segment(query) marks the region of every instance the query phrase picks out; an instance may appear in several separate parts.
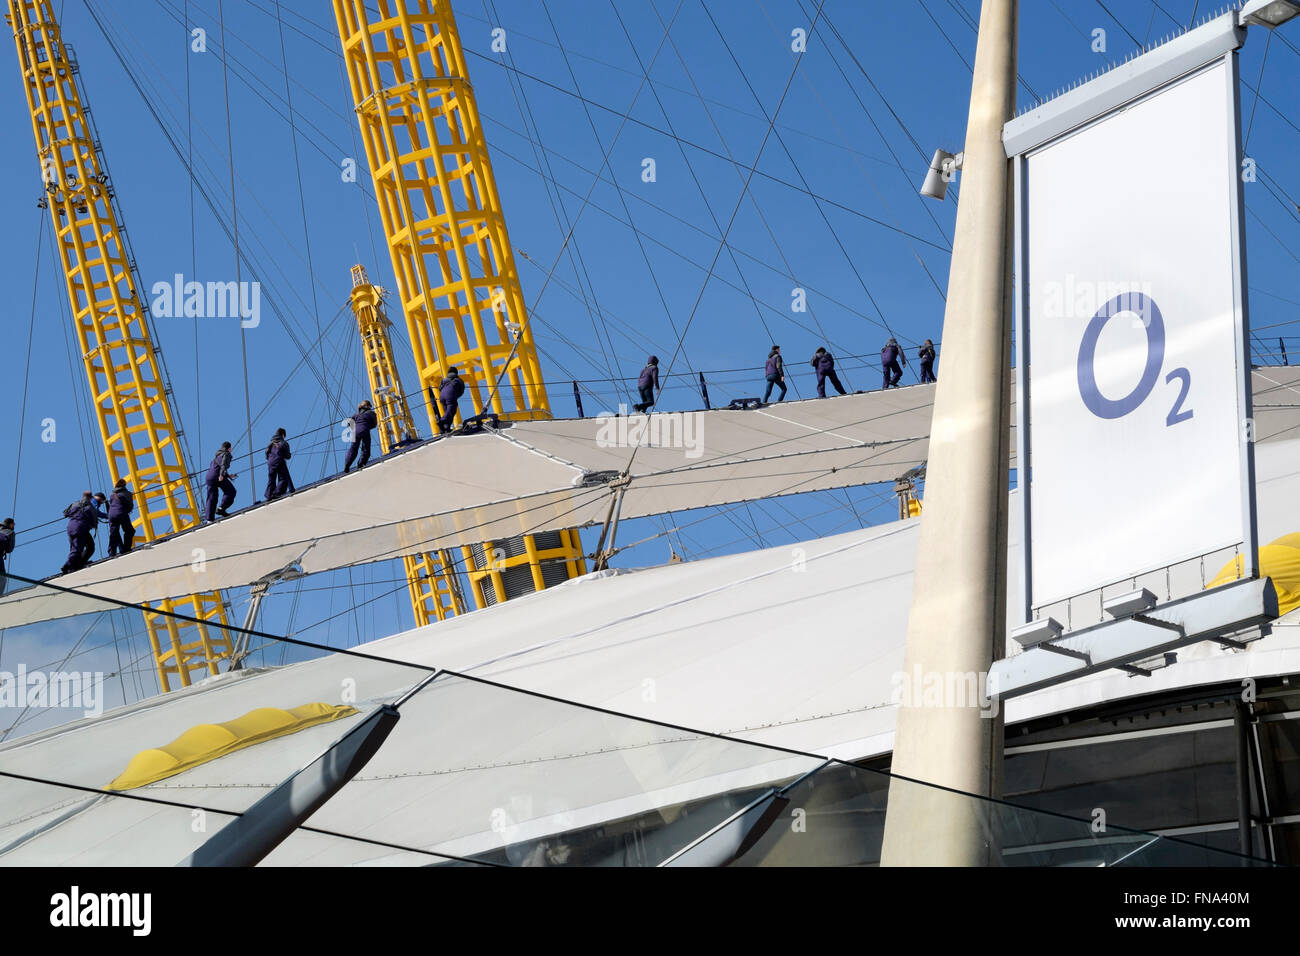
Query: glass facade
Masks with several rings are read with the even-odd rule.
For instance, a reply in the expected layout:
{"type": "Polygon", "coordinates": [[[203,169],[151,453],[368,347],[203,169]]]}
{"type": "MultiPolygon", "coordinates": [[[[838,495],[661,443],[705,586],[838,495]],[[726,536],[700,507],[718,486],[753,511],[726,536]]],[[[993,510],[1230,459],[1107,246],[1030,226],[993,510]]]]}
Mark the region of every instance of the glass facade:
{"type": "Polygon", "coordinates": [[[1287,678],[1260,681],[1252,688],[1254,700],[1242,701],[1243,687],[1238,683],[1140,697],[1008,728],[1004,778],[1006,799],[1018,805],[1092,819],[1102,812],[1107,823],[1155,832],[1210,848],[1241,852],[1289,865],[1300,861],[1294,839],[1287,831],[1300,791],[1296,748],[1300,741],[1300,695],[1287,678]]]}

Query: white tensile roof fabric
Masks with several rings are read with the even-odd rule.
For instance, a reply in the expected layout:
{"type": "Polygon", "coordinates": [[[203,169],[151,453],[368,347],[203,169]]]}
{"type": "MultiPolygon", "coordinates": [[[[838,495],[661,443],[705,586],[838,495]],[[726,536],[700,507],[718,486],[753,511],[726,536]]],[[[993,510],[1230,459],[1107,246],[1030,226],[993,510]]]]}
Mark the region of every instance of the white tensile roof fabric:
{"type": "MultiPolygon", "coordinates": [[[[593,487],[581,486],[585,474],[619,472],[633,465],[621,512],[623,518],[890,480],[925,460],[933,386],[917,387],[749,409],[514,423],[505,429],[435,441],[374,462],[363,471],[325,481],[270,504],[260,505],[54,580],[56,585],[132,604],[247,585],[294,564],[308,573],[542,531],[584,526],[605,520],[612,493],[602,480],[593,487]],[[656,444],[647,447],[629,425],[648,424],[656,444]]],[[[43,588],[27,588],[0,598],[0,627],[80,613],[94,606],[43,588]]]]}
{"type": "MultiPolygon", "coordinates": [[[[583,475],[632,470],[620,513],[625,518],[892,480],[927,460],[933,386],[915,386],[828,399],[790,402],[742,411],[721,410],[649,416],[663,446],[636,446],[637,433],[617,430],[635,419],[599,418],[518,423],[500,431],[442,439],[381,460],[360,472],[322,482],[279,501],[258,506],[54,580],[54,584],[129,604],[245,586],[295,564],[304,574],[367,563],[413,553],[604,521],[613,493],[602,481],[584,488],[583,475]]],[[[1263,443],[1300,437],[1300,367],[1269,367],[1254,371],[1256,441],[1263,443]]],[[[44,588],[26,588],[0,598],[0,628],[98,609],[94,603],[44,588]]]]}
{"type": "MultiPolygon", "coordinates": [[[[637,717],[821,755],[856,760],[892,749],[895,692],[900,684],[918,521],[907,521],[764,551],[647,569],[594,575],[478,612],[361,646],[366,654],[460,673],[637,717]]],[[[471,854],[539,836],[658,809],[670,820],[672,803],[795,775],[817,765],[815,759],[723,741],[455,678],[439,679],[405,706],[401,724],[360,776],[312,817],[310,826],[427,851],[471,854]]],[[[408,666],[333,655],[316,661],[221,679],[0,747],[0,770],[100,787],[115,777],[138,750],[164,744],[195,723],[228,721],[256,707],[338,702],[339,687],[353,686],[362,712],[400,695],[423,675],[408,666]]],[[[202,842],[187,811],[0,779],[0,864],[171,864],[202,842]]],[[[1240,653],[1202,644],[1179,652],[1179,661],[1144,679],[1106,672],[1010,701],[1011,722],[1186,686],[1300,672],[1300,627],[1280,627],[1240,653]]],[[[137,791],[195,806],[241,810],[347,730],[360,717],[320,726],[235,753],[137,791]]],[[[1300,492],[1300,438],[1259,449],[1260,540],[1299,530],[1293,504],[1300,492]]],[[[430,858],[310,833],[298,833],[267,858],[269,864],[422,863],[430,858]]],[[[1019,545],[1012,507],[1012,565],[1019,545]]],[[[1007,606],[1017,606],[1015,576],[1007,606]]]]}

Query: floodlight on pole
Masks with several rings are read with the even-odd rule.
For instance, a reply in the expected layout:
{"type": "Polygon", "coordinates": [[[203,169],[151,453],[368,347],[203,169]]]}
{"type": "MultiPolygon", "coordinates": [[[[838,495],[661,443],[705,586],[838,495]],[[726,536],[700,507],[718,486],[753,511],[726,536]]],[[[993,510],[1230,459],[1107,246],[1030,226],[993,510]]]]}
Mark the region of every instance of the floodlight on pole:
{"type": "Polygon", "coordinates": [[[1240,26],[1259,25],[1272,29],[1300,15],[1300,3],[1295,0],[1248,0],[1239,12],[1238,22],[1240,26]]]}
{"type": "Polygon", "coordinates": [[[922,195],[942,201],[945,197],[948,184],[955,178],[957,170],[961,170],[964,153],[954,154],[938,148],[934,154],[920,191],[922,195]]]}

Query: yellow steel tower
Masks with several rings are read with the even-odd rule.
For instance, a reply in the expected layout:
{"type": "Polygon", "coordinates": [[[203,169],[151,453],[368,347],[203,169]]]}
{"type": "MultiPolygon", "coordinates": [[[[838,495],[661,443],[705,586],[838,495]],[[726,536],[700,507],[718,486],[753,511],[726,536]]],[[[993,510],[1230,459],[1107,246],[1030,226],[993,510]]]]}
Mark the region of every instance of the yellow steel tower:
{"type": "MultiPolygon", "coordinates": [[[[464,55],[449,0],[333,0],[347,72],[404,311],[432,426],[436,429],[437,410],[433,398],[447,368],[459,369],[474,411],[493,412],[505,419],[548,419],[551,413],[478,111],[468,77],[464,55]]],[[[481,607],[585,573],[577,529],[515,538],[465,549],[466,565],[476,603],[481,607]]]]}
{"type": "MultiPolygon", "coordinates": [[[[383,291],[369,283],[364,267],[357,265],[352,270],[353,285],[350,302],[358,323],[379,430],[381,449],[385,454],[402,442],[417,437],[415,425],[393,356],[389,328],[390,324],[382,305],[383,291]]],[[[416,623],[422,625],[466,612],[452,556],[444,549],[435,552],[403,556],[416,623]]]]}
{"type": "MultiPolygon", "coordinates": [[[[112,479],[128,478],[138,505],[135,522],[146,542],[195,525],[200,520],[180,443],[180,430],[169,403],[169,388],[160,373],[160,358],[139,298],[133,259],[126,244],[97,140],[75,78],[76,63],[63,45],[50,0],[8,0],[7,20],[13,30],[46,191],[43,203],[49,209],[92,397],[112,479]]],[[[225,600],[218,591],[160,603],[155,607],[199,619],[198,625],[146,611],[145,621],[162,690],[170,690],[174,678],[187,687],[193,677],[218,673],[218,662],[231,652],[225,600]]]]}

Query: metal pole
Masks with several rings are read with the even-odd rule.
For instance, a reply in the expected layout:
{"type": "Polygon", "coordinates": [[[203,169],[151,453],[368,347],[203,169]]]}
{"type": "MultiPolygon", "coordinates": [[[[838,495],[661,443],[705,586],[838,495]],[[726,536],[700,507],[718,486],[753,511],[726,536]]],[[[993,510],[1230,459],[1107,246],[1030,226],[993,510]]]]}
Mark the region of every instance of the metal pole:
{"type": "MultiPolygon", "coordinates": [[[[893,774],[975,795],[997,795],[1003,743],[1001,710],[978,700],[993,659],[1002,656],[1006,630],[1006,538],[1009,442],[1012,235],[1009,164],[1001,140],[1003,124],[1014,113],[1018,0],[984,0],[981,12],[943,336],[948,357],[945,376],[936,386],[924,515],[921,520],[914,581],[892,767],[893,774]],[[938,704],[921,691],[936,685],[948,691],[938,704]]],[[[984,865],[995,861],[998,850],[990,836],[993,817],[984,801],[898,779],[890,787],[881,862],[885,865],[984,865]]]]}
{"type": "Polygon", "coordinates": [[[1284,338],[1279,337],[1279,344],[1284,365],[1289,365],[1284,338]]]}
{"type": "Polygon", "coordinates": [[[699,374],[699,383],[704,405],[706,410],[711,410],[710,402],[704,375],[702,371],[699,374]]]}
{"type": "Polygon", "coordinates": [[[250,867],[256,865],[343,787],[363,768],[396,726],[400,715],[394,705],[383,705],[327,749],[310,764],[294,774],[200,846],[176,866],[215,867],[250,867]]]}
{"type": "MultiPolygon", "coordinates": [[[[1234,720],[1234,728],[1236,736],[1236,773],[1240,853],[1249,856],[1253,856],[1253,847],[1250,810],[1251,801],[1249,742],[1250,716],[1249,705],[1240,699],[1235,701],[1234,720]]],[[[1247,865],[1244,860],[1242,865],[1247,865]]]]}
{"type": "Polygon", "coordinates": [[[573,383],[573,391],[578,417],[583,418],[585,417],[578,383],[575,379],[573,383]]]}

